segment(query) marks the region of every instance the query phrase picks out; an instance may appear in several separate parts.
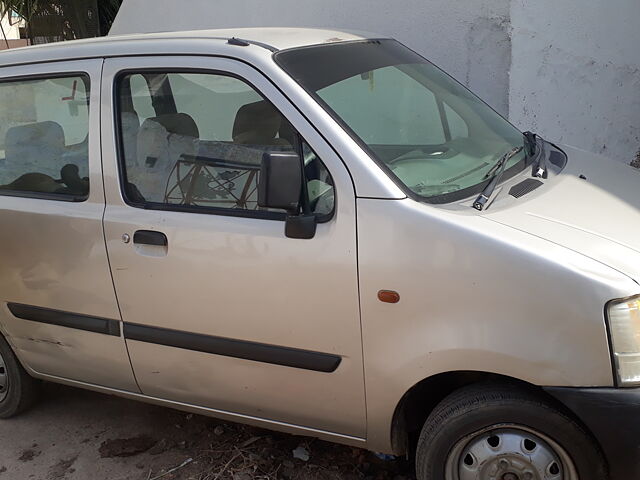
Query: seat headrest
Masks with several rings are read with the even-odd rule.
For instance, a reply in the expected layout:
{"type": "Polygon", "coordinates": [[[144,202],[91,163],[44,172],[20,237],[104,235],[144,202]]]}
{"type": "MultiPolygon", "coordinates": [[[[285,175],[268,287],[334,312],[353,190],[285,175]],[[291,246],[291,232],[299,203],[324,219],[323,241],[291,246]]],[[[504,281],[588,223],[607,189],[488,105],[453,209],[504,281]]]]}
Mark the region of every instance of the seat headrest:
{"type": "Polygon", "coordinates": [[[237,112],[233,128],[233,141],[238,144],[261,145],[270,145],[274,143],[282,123],[282,115],[268,102],[264,100],[242,106],[237,112]]]}
{"type": "Polygon", "coordinates": [[[127,132],[128,129],[132,129],[136,131],[140,128],[140,117],[134,112],[121,112],[121,120],[123,131],[127,132]]]}
{"type": "Polygon", "coordinates": [[[34,123],[26,125],[12,127],[8,129],[5,138],[5,146],[8,151],[14,148],[43,146],[61,149],[65,147],[65,140],[64,131],[59,123],[52,121],[43,121],[45,122],[34,123]]]}
{"type": "Polygon", "coordinates": [[[60,172],[66,161],[64,156],[65,150],[65,136],[61,125],[53,121],[45,121],[31,124],[12,127],[7,130],[5,137],[5,167],[4,172],[8,179],[12,180],[28,172],[37,172],[55,178],[59,178],[60,172]]]}
{"type": "Polygon", "coordinates": [[[199,137],[199,130],[197,125],[193,118],[189,115],[184,113],[177,113],[173,114],[168,114],[162,115],[148,119],[147,121],[153,121],[159,123],[166,129],[168,133],[184,136],[192,137],[198,139],[199,137]]]}
{"type": "Polygon", "coordinates": [[[158,171],[171,170],[182,155],[193,155],[197,154],[199,142],[199,132],[195,122],[188,114],[177,113],[148,118],[140,126],[136,141],[135,157],[127,156],[130,160],[137,159],[137,165],[146,169],[158,171]]]}

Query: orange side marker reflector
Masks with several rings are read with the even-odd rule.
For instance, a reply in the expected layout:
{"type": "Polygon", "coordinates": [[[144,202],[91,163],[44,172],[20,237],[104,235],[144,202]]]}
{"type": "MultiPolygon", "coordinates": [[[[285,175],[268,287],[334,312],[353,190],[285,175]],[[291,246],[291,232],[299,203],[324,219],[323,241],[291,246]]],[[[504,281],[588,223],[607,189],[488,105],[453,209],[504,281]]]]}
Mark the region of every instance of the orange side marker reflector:
{"type": "Polygon", "coordinates": [[[398,303],[400,299],[400,296],[398,292],[389,290],[380,290],[378,293],[378,299],[383,302],[388,303],[398,303]]]}

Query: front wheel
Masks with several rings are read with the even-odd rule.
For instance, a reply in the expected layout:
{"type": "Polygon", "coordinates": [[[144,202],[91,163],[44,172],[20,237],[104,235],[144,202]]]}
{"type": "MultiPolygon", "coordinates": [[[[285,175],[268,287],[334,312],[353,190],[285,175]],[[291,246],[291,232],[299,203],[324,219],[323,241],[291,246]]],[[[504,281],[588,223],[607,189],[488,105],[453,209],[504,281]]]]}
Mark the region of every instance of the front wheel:
{"type": "Polygon", "coordinates": [[[607,478],[605,465],[599,450],[590,437],[576,422],[535,394],[511,385],[485,384],[463,388],[451,394],[437,406],[426,421],[421,433],[416,454],[416,468],[419,480],[602,480],[607,478]]]}

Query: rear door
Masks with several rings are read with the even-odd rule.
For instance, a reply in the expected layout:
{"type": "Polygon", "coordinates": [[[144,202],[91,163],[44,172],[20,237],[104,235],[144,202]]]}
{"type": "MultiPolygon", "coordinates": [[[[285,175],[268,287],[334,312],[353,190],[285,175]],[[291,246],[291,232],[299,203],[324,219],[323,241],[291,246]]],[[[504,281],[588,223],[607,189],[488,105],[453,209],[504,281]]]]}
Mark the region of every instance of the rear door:
{"type": "Polygon", "coordinates": [[[27,367],[41,374],[131,391],[137,391],[123,338],[120,317],[109,268],[102,227],[102,217],[105,206],[100,150],[99,92],[102,59],[20,67],[0,68],[0,264],[0,328],[27,367]]]}
{"type": "Polygon", "coordinates": [[[104,111],[103,128],[107,204],[105,229],[116,289],[122,311],[128,347],[141,390],[148,395],[211,408],[226,413],[291,424],[358,437],[365,437],[365,409],[356,260],[355,196],[349,174],[336,154],[266,78],[245,64],[226,59],[187,57],[158,57],[106,60],[103,99],[116,107],[116,118],[104,111]],[[312,240],[289,239],[284,236],[284,212],[258,209],[256,190],[262,153],[270,150],[289,151],[297,149],[304,153],[311,205],[321,222],[312,240]]]}

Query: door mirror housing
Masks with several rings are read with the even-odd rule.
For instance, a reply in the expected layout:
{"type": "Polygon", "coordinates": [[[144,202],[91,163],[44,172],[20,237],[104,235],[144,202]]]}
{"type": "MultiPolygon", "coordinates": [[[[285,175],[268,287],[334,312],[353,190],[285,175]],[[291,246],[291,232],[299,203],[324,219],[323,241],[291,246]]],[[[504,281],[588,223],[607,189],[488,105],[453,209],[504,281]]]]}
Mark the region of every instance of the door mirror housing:
{"type": "Polygon", "coordinates": [[[285,228],[285,235],[290,238],[310,239],[315,236],[317,223],[316,215],[307,213],[300,213],[300,201],[303,191],[303,179],[302,164],[300,156],[293,152],[267,152],[263,155],[258,186],[258,206],[265,208],[285,209],[287,213],[285,228]]]}
{"type": "Polygon", "coordinates": [[[258,186],[258,206],[265,208],[284,209],[290,214],[296,215],[299,210],[299,206],[302,190],[302,170],[300,156],[293,152],[267,152],[263,155],[258,186]]]}

